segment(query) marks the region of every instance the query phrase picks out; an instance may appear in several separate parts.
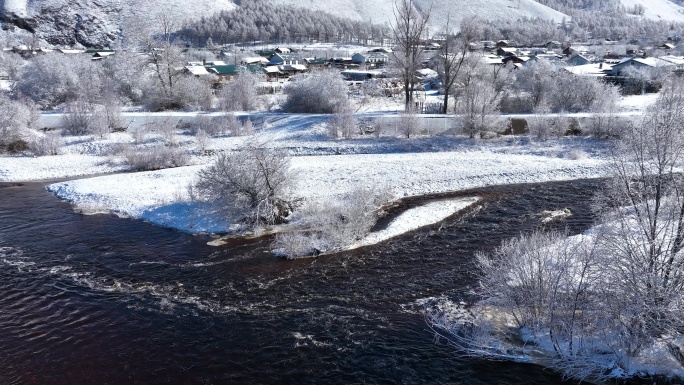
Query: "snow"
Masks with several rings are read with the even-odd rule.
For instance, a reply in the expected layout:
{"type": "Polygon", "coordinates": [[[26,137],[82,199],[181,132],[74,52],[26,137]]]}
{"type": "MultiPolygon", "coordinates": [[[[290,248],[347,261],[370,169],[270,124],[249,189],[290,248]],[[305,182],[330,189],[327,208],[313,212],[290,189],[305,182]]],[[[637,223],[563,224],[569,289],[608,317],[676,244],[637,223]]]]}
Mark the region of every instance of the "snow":
{"type": "MultiPolygon", "coordinates": [[[[292,167],[297,176],[297,185],[290,195],[316,202],[332,201],[362,187],[374,186],[390,192],[392,199],[495,185],[552,181],[607,176],[607,143],[585,138],[564,138],[542,142],[533,141],[526,137],[505,137],[489,140],[473,140],[449,135],[450,121],[442,115],[420,115],[431,134],[409,139],[397,138],[392,129],[397,113],[367,113],[356,115],[362,119],[381,118],[390,124],[382,137],[366,136],[348,140],[331,140],[325,134],[326,115],[255,113],[240,117],[252,119],[261,140],[266,140],[269,146],[287,149],[292,156],[292,167]]],[[[49,189],[59,197],[72,202],[77,210],[86,213],[110,212],[189,232],[222,232],[235,230],[235,226],[224,222],[209,205],[191,201],[187,188],[195,182],[197,172],[214,160],[212,156],[199,154],[194,136],[177,130],[174,142],[191,155],[190,166],[156,171],[98,176],[52,184],[49,189]]],[[[134,142],[131,133],[115,133],[104,139],[85,137],[63,137],[62,155],[41,157],[17,156],[0,156],[0,181],[20,181],[73,178],[80,176],[127,171],[120,148],[134,142]]],[[[173,113],[148,115],[127,112],[124,117],[132,123],[131,130],[152,120],[191,121],[198,113],[173,113]]],[[[215,151],[231,151],[239,148],[251,137],[220,137],[211,139],[208,148],[215,151]]],[[[164,138],[158,134],[149,134],[144,145],[160,145],[164,138]]],[[[59,114],[47,114],[42,117],[43,123],[59,122],[59,114]]],[[[433,218],[443,218],[449,210],[432,207],[433,218]]]]}
{"type": "MultiPolygon", "coordinates": [[[[298,176],[297,186],[291,195],[314,201],[334,200],[359,188],[370,185],[387,187],[395,198],[451,191],[493,185],[600,177],[608,175],[608,162],[598,158],[573,159],[571,148],[582,144],[562,140],[539,147],[515,144],[499,146],[494,144],[475,150],[417,153],[329,155],[298,156],[293,158],[292,166],[298,176]],[[528,153],[535,150],[542,151],[539,155],[528,153]]],[[[199,211],[206,213],[208,209],[189,201],[185,187],[193,183],[201,165],[149,172],[131,173],[96,177],[52,184],[48,188],[59,197],[73,203],[78,208],[87,211],[109,210],[116,213],[191,232],[210,232],[229,231],[231,227],[216,219],[198,221],[199,211]]]]}
{"type": "Polygon", "coordinates": [[[110,164],[103,157],[90,155],[70,154],[45,157],[28,157],[24,156],[8,157],[10,156],[0,157],[0,181],[22,181],[56,179],[87,175],[100,174],[121,171],[125,169],[124,167],[110,164]]]}
{"type": "MultiPolygon", "coordinates": [[[[413,2],[418,9],[426,11],[430,9],[430,22],[434,29],[438,29],[446,24],[447,15],[451,15],[451,25],[456,26],[460,25],[461,20],[471,16],[476,16],[489,20],[516,20],[524,17],[549,19],[559,22],[565,17],[570,20],[570,17],[532,0],[493,0],[481,1],[459,0],[414,0],[413,2]]],[[[390,23],[394,21],[393,4],[392,0],[367,1],[363,0],[310,0],[305,3],[297,0],[270,0],[276,4],[290,4],[298,6],[305,6],[309,9],[327,11],[334,9],[336,15],[351,18],[357,20],[364,20],[379,24],[390,23]]]]}
{"type": "Polygon", "coordinates": [[[642,112],[655,103],[657,99],[659,94],[655,93],[650,94],[636,95],[623,96],[618,103],[619,111],[628,112],[642,112]]]}
{"type": "Polygon", "coordinates": [[[621,3],[629,10],[633,8],[634,6],[639,4],[643,6],[645,11],[643,17],[647,19],[678,22],[684,22],[684,8],[668,0],[621,0],[621,3]]]}
{"type": "Polygon", "coordinates": [[[387,240],[394,237],[419,228],[437,223],[473,204],[480,200],[476,197],[470,198],[456,199],[432,202],[406,211],[401,214],[390,223],[385,229],[371,233],[364,239],[350,248],[354,248],[376,244],[387,240]]]}

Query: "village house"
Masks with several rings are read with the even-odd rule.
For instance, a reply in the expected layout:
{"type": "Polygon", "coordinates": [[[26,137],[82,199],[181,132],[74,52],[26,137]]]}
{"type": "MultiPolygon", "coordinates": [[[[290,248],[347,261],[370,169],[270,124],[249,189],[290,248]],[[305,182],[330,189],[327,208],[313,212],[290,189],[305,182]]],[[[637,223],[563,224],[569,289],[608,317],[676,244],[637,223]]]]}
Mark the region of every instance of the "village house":
{"type": "Polygon", "coordinates": [[[562,54],[566,56],[571,56],[575,54],[586,54],[590,52],[588,48],[585,46],[579,45],[577,46],[570,46],[563,49],[562,54]]]}
{"type": "Polygon", "coordinates": [[[292,53],[275,53],[270,59],[268,65],[305,65],[305,59],[300,54],[292,53]]]}
{"type": "Polygon", "coordinates": [[[508,40],[500,40],[496,43],[496,47],[499,48],[513,48],[517,47],[517,45],[514,41],[508,40]]]}
{"type": "Polygon", "coordinates": [[[641,69],[660,69],[672,71],[680,71],[684,70],[684,58],[671,56],[657,58],[653,57],[647,58],[630,57],[622,60],[613,66],[609,74],[612,76],[623,76],[625,72],[628,68],[641,69]]]}
{"type": "Polygon", "coordinates": [[[307,66],[311,69],[318,68],[323,68],[329,65],[328,61],[326,59],[322,58],[305,58],[305,62],[307,66]]]}
{"type": "Polygon", "coordinates": [[[586,56],[581,54],[573,54],[569,59],[565,61],[566,64],[572,66],[579,66],[588,64],[592,63],[592,60],[586,56]]]}
{"type": "Polygon", "coordinates": [[[382,53],[370,52],[365,54],[359,53],[355,53],[351,58],[351,62],[358,65],[365,64],[371,67],[379,67],[384,65],[389,62],[389,55],[382,53]]]}
{"type": "Polygon", "coordinates": [[[498,47],[496,51],[496,54],[503,57],[511,54],[516,55],[517,55],[519,51],[518,48],[512,47],[498,47]]]}
{"type": "Polygon", "coordinates": [[[215,83],[226,83],[233,79],[234,77],[238,75],[240,68],[236,65],[219,65],[217,66],[205,67],[209,73],[217,76],[215,83]]]}

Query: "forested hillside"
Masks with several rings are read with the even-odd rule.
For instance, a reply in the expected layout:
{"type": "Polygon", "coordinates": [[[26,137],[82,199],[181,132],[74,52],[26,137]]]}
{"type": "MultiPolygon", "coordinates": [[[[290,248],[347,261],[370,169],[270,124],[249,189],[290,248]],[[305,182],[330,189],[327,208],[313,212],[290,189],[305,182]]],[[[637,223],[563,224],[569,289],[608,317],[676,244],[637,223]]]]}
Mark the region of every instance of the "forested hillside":
{"type": "Polygon", "coordinates": [[[180,33],[181,37],[195,45],[205,45],[209,39],[215,44],[238,43],[259,40],[263,41],[296,42],[316,40],[321,41],[349,41],[365,39],[379,39],[390,36],[388,27],[351,19],[335,16],[331,13],[306,8],[287,5],[274,5],[267,2],[244,2],[240,7],[233,11],[222,11],[208,17],[203,17],[196,21],[188,23],[180,33]]]}

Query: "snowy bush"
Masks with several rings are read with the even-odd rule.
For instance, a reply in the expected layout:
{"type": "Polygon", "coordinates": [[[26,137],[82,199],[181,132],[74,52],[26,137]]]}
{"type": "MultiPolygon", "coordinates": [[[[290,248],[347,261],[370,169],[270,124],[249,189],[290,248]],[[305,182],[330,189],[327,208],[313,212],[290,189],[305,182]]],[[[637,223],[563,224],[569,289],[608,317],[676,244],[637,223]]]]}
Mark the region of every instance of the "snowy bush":
{"type": "Polygon", "coordinates": [[[221,153],[214,164],[199,173],[195,190],[201,198],[219,205],[230,219],[240,219],[245,218],[249,225],[258,228],[263,225],[275,224],[285,222],[292,209],[292,203],[285,197],[294,181],[294,176],[290,168],[290,158],[284,150],[269,148],[266,143],[254,140],[247,143],[245,147],[238,151],[227,153],[221,153]]]}
{"type": "Polygon", "coordinates": [[[333,113],[340,112],[348,108],[348,88],[346,82],[341,78],[339,73],[335,71],[318,71],[316,72],[296,77],[292,83],[287,85],[284,91],[287,97],[283,110],[287,112],[298,113],[333,113]]]}
{"type": "Polygon", "coordinates": [[[378,218],[377,208],[388,200],[387,192],[364,188],[360,188],[336,199],[323,202],[310,202],[304,205],[297,213],[295,217],[296,235],[288,233],[279,234],[274,242],[273,247],[282,250],[290,259],[322,252],[333,252],[343,249],[353,243],[361,240],[368,234],[378,218]]]}
{"type": "Polygon", "coordinates": [[[39,117],[38,112],[34,105],[28,102],[13,100],[4,94],[0,96],[0,152],[6,151],[12,153],[17,153],[25,151],[28,146],[27,138],[29,130],[34,128],[39,117]]]}
{"type": "Polygon", "coordinates": [[[162,83],[154,77],[144,85],[143,91],[144,95],[143,101],[146,109],[150,111],[177,110],[206,111],[212,108],[213,100],[213,96],[210,83],[204,79],[186,76],[171,77],[174,80],[162,83]]]}
{"type": "Polygon", "coordinates": [[[57,132],[52,131],[46,132],[44,136],[37,137],[32,140],[30,144],[30,150],[34,155],[39,156],[58,155],[61,147],[62,143],[60,136],[57,132]]]}
{"type": "Polygon", "coordinates": [[[232,113],[226,113],[226,114],[215,116],[200,116],[195,119],[191,126],[192,133],[202,130],[212,137],[227,135],[236,136],[241,136],[253,134],[254,128],[249,118],[242,122],[232,113]]]}
{"type": "Polygon", "coordinates": [[[204,153],[207,149],[210,143],[211,139],[211,138],[204,130],[200,129],[195,133],[196,145],[197,143],[197,148],[200,154],[204,153]]]}
{"type": "Polygon", "coordinates": [[[112,132],[107,118],[107,114],[104,107],[95,105],[82,101],[76,101],[68,104],[63,115],[62,124],[65,132],[71,135],[86,135],[90,134],[98,136],[102,138],[112,132]]]}
{"type": "Polygon", "coordinates": [[[327,123],[327,130],[330,138],[335,139],[341,137],[347,139],[352,139],[358,130],[358,121],[351,111],[345,111],[343,112],[337,113],[332,116],[327,123]]]}
{"type": "Polygon", "coordinates": [[[189,157],[186,152],[180,149],[169,147],[162,145],[156,145],[151,147],[139,146],[131,146],[124,150],[124,159],[132,171],[141,171],[154,170],[174,167],[178,167],[187,165],[189,161],[189,157]]]}
{"type": "Polygon", "coordinates": [[[221,107],[224,111],[251,111],[257,109],[258,105],[258,99],[257,90],[259,79],[256,75],[248,71],[241,71],[237,77],[224,86],[219,95],[221,107]]]}
{"type": "Polygon", "coordinates": [[[420,132],[422,126],[422,122],[415,110],[411,108],[407,108],[399,114],[397,122],[397,129],[399,133],[403,136],[408,139],[420,132]]]}

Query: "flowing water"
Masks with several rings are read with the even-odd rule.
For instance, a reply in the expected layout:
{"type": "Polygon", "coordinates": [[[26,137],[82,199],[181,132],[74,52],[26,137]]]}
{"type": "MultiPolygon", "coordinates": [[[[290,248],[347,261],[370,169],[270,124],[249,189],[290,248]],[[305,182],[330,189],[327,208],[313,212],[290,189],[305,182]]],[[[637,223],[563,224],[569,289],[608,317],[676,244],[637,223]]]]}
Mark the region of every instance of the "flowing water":
{"type": "MultiPolygon", "coordinates": [[[[473,254],[479,250],[489,250],[508,238],[540,226],[539,211],[569,207],[574,216],[555,226],[577,233],[591,224],[589,202],[600,181],[590,180],[490,188],[451,195],[479,195],[485,197],[482,209],[362,250],[288,262],[268,253],[268,239],[237,241],[220,248],[206,246],[209,236],[194,236],[136,221],[107,215],[82,216],[44,190],[44,183],[0,184],[0,384],[224,384],[228,383],[283,384],[417,383],[438,384],[561,384],[560,376],[538,366],[481,360],[462,356],[442,340],[436,340],[421,313],[420,299],[445,295],[454,299],[468,299],[474,283],[473,254]]],[[[407,206],[416,205],[432,197],[407,202],[407,206]]]]}

